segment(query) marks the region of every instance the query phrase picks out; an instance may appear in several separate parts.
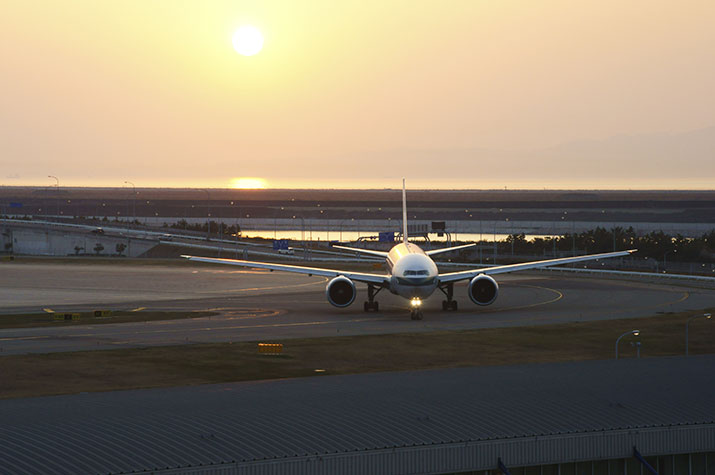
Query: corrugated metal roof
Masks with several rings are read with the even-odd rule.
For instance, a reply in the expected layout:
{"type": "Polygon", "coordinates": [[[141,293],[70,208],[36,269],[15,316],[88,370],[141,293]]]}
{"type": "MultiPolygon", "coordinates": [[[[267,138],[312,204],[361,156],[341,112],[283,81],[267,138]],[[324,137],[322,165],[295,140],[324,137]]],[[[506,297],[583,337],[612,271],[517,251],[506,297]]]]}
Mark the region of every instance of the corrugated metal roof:
{"type": "Polygon", "coordinates": [[[715,423],[715,377],[715,356],[586,362],[357,375],[211,385],[166,389],[87,394],[0,401],[0,468],[11,473],[115,473],[216,464],[371,451],[405,447],[420,447],[490,440],[502,441],[516,438],[715,423]]]}

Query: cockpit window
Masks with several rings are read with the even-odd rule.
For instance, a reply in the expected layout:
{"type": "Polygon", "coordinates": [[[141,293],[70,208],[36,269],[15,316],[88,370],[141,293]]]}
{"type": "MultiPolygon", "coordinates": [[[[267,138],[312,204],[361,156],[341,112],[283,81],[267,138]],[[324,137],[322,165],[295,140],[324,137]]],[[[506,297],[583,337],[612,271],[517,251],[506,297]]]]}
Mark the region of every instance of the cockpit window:
{"type": "Polygon", "coordinates": [[[404,273],[405,276],[424,276],[429,275],[429,272],[426,270],[406,270],[404,273]]]}

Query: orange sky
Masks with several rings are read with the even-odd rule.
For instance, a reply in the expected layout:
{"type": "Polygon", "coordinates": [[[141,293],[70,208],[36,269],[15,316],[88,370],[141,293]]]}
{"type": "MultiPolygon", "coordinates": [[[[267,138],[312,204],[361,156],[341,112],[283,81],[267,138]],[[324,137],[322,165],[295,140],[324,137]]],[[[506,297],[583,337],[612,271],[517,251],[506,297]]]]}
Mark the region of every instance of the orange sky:
{"type": "Polygon", "coordinates": [[[502,187],[619,188],[713,188],[715,170],[715,2],[503,0],[433,2],[409,1],[142,1],[102,2],[7,2],[0,8],[0,185],[54,184],[46,175],[57,175],[63,185],[122,186],[127,179],[141,186],[229,186],[236,177],[260,177],[273,187],[397,187],[403,175],[415,187],[478,188],[502,187]],[[230,44],[233,31],[243,23],[256,25],[265,35],[264,51],[250,58],[237,55],[230,44]]]}

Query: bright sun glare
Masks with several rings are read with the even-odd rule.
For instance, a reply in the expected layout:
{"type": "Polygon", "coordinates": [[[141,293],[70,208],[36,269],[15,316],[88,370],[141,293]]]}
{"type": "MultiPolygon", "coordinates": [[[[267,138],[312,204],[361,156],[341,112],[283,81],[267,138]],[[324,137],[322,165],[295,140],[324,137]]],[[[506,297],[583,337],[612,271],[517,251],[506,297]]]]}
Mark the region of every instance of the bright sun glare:
{"type": "Polygon", "coordinates": [[[234,34],[232,40],[234,48],[238,53],[244,56],[252,56],[260,52],[263,46],[264,39],[260,31],[255,27],[251,25],[245,25],[238,28],[234,34]]]}
{"type": "Polygon", "coordinates": [[[235,189],[261,189],[266,188],[267,184],[266,180],[261,178],[245,177],[239,178],[233,178],[231,181],[231,187],[235,189]]]}

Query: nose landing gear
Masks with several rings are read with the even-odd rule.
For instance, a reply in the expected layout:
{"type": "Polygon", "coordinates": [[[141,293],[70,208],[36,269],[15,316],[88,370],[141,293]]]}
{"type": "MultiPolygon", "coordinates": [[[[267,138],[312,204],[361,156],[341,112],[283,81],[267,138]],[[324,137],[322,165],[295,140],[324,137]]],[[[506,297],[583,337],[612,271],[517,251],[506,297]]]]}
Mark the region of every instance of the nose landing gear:
{"type": "Polygon", "coordinates": [[[423,315],[421,309],[422,301],[418,298],[413,298],[410,303],[411,303],[411,320],[423,320],[423,315]]]}

